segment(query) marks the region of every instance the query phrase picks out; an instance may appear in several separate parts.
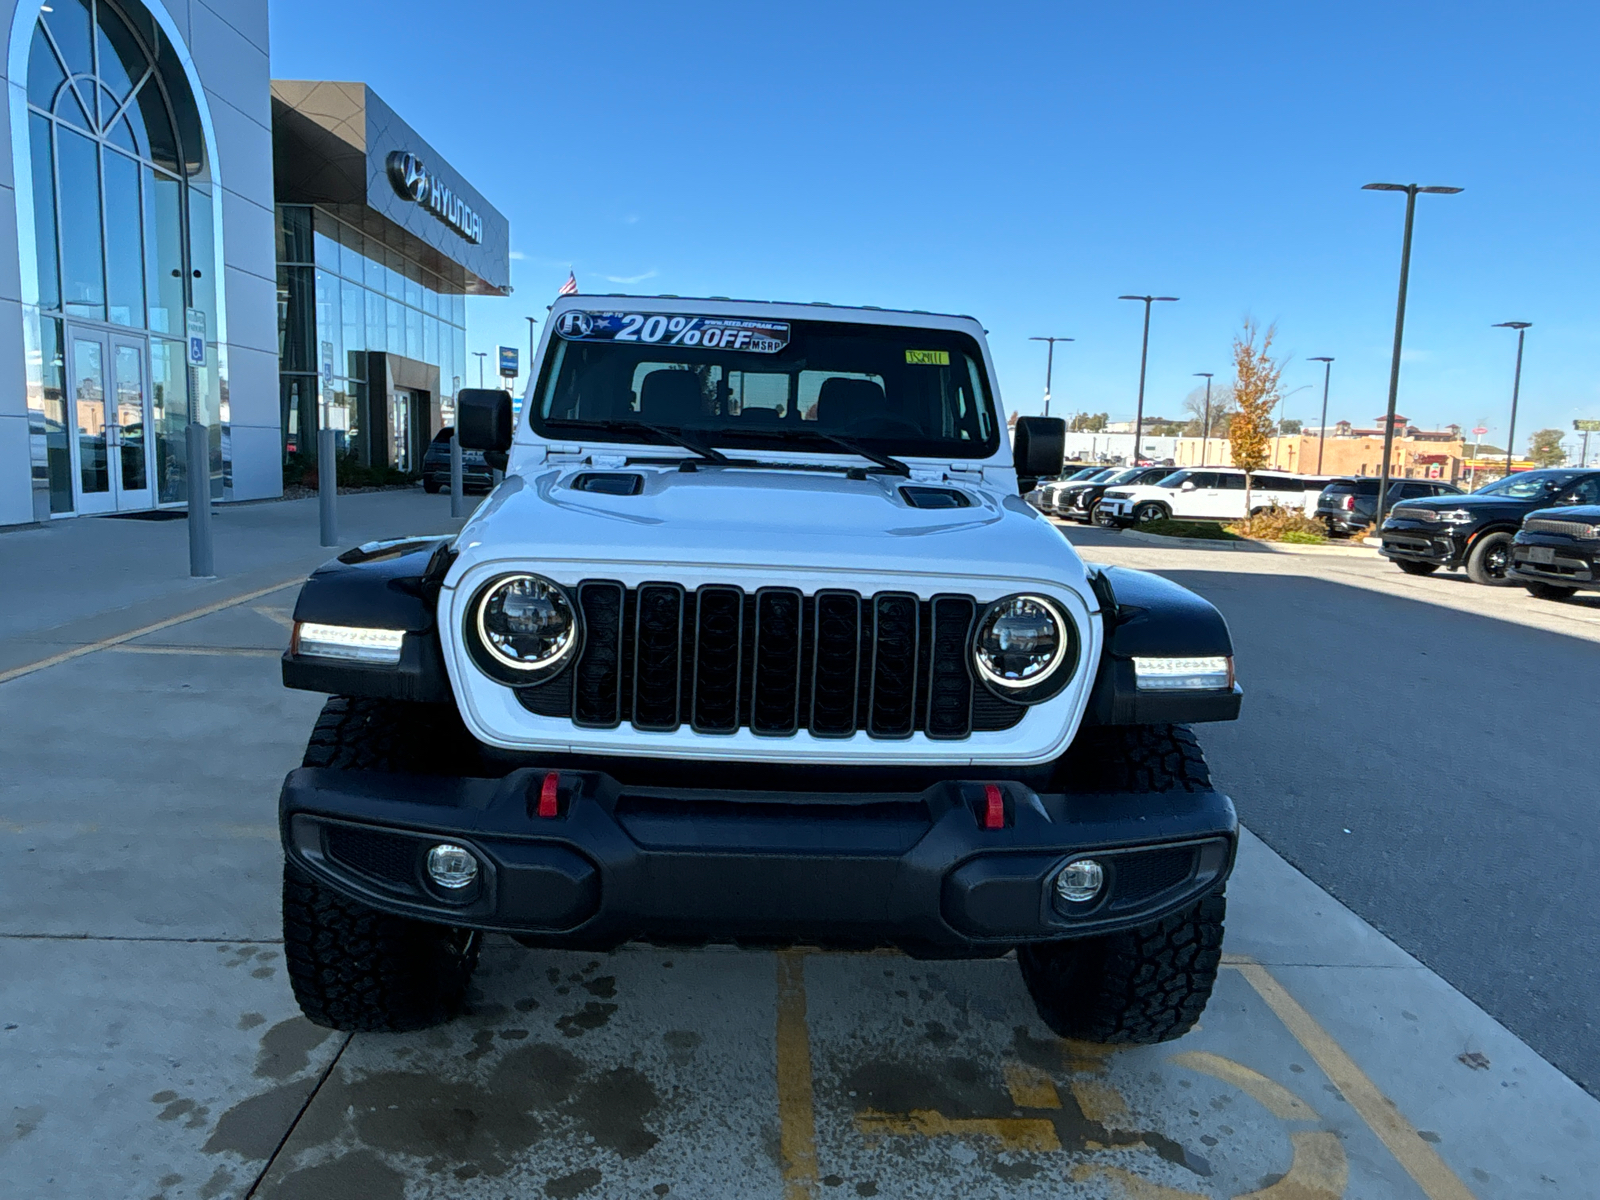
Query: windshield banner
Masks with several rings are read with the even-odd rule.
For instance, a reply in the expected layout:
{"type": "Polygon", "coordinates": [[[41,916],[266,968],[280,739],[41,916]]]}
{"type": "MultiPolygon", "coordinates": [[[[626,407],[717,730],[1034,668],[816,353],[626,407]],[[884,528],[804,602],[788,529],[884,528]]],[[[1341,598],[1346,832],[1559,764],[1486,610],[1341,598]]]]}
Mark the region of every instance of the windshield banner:
{"type": "Polygon", "coordinates": [[[645,314],[610,311],[567,310],[556,321],[556,331],[562,338],[573,341],[659,344],[733,350],[770,354],[780,352],[790,341],[790,324],[783,322],[699,315],[645,314]]]}

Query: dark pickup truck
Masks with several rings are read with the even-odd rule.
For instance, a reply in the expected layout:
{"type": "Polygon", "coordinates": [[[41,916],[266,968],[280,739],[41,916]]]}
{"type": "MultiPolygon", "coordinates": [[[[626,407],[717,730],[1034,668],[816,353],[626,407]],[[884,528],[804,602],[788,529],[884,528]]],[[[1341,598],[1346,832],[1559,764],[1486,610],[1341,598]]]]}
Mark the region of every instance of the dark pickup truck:
{"type": "Polygon", "coordinates": [[[1538,509],[1600,503],[1600,470],[1550,469],[1516,473],[1469,494],[1406,501],[1394,506],[1380,531],[1381,553],[1409,574],[1429,574],[1439,569],[1465,569],[1473,582],[1493,586],[1514,585],[1520,581],[1511,571],[1513,540],[1526,516],[1538,509]]]}

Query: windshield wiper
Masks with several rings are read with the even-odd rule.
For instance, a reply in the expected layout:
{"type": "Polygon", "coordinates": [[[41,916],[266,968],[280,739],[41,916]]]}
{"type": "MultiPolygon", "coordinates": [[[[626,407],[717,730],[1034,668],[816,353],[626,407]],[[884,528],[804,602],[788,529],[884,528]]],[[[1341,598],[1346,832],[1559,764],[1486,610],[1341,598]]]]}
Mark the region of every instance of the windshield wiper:
{"type": "Polygon", "coordinates": [[[685,435],[680,428],[638,421],[609,419],[576,419],[546,418],[545,425],[552,426],[597,429],[612,431],[642,429],[691,452],[702,460],[725,465],[730,461],[727,456],[711,447],[685,435]]]}
{"type": "Polygon", "coordinates": [[[880,453],[862,445],[854,440],[817,430],[800,428],[796,429],[761,429],[758,435],[762,437],[775,437],[782,441],[820,443],[830,444],[867,459],[896,474],[909,477],[911,473],[909,466],[897,458],[880,453]]]}

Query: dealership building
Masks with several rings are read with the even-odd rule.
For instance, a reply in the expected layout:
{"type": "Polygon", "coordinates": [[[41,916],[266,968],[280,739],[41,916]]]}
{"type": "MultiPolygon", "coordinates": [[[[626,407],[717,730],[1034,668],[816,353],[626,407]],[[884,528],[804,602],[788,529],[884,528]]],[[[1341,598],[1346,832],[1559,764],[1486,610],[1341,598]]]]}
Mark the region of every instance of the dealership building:
{"type": "Polygon", "coordinates": [[[465,295],[509,295],[509,230],[504,218],[365,84],[270,80],[265,0],[145,0],[25,0],[10,6],[4,159],[10,167],[0,188],[0,526],[85,515],[184,507],[188,484],[187,426],[195,420],[209,429],[211,495],[220,503],[272,497],[312,464],[318,427],[332,427],[340,453],[366,466],[413,470],[465,377],[465,295]]]}

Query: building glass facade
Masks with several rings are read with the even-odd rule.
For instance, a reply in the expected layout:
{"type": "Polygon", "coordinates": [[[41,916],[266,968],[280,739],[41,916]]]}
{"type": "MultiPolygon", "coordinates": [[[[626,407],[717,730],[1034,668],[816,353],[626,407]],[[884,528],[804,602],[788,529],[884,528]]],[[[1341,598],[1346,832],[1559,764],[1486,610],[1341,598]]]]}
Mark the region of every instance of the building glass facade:
{"type": "Polygon", "coordinates": [[[465,296],[461,289],[385,243],[314,205],[278,204],[277,235],[281,426],[286,480],[292,482],[316,460],[316,435],[324,417],[335,433],[337,452],[363,466],[415,472],[426,444],[441,423],[450,423],[465,361],[465,296]]]}

